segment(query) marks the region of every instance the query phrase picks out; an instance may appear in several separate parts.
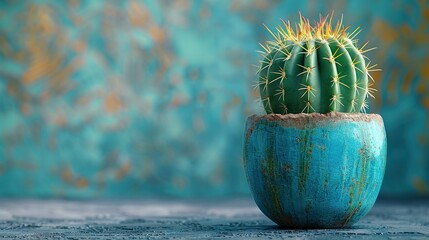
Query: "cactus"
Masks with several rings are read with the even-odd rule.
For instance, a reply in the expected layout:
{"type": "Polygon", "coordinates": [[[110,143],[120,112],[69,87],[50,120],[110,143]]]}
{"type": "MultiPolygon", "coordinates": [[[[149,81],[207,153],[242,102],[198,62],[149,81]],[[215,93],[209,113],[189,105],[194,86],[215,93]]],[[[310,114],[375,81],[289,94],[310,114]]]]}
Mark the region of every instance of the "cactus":
{"type": "Polygon", "coordinates": [[[380,71],[380,69],[375,69],[376,65],[370,66],[370,60],[363,54],[375,48],[365,49],[367,42],[360,48],[356,47],[358,41],[354,38],[360,31],[359,27],[348,33],[348,27],[343,27],[342,18],[332,27],[332,16],[321,17],[315,25],[311,26],[309,20],[300,15],[300,23],[295,25],[295,31],[289,22],[282,21],[283,25],[276,28],[277,32],[273,33],[269,28],[264,25],[273,37],[275,41],[267,41],[262,47],[264,51],[260,51],[263,57],[258,71],[259,77],[255,87],[259,87],[260,97],[267,114],[274,113],[282,114],[293,113],[309,113],[316,112],[320,113],[337,112],[365,112],[368,96],[374,97],[372,85],[374,81],[369,72],[380,71]]]}

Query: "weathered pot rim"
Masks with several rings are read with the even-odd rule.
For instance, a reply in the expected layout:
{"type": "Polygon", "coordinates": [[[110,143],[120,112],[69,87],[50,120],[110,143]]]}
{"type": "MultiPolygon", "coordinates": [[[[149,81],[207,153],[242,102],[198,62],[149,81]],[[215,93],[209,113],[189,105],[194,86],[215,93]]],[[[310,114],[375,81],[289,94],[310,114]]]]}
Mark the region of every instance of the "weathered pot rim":
{"type": "Polygon", "coordinates": [[[332,112],[324,114],[320,113],[311,113],[289,114],[284,115],[280,114],[275,114],[257,115],[255,114],[248,117],[249,120],[256,121],[264,119],[270,121],[274,121],[278,122],[294,120],[301,120],[324,121],[337,121],[342,120],[357,121],[372,121],[383,122],[382,117],[378,114],[354,113],[332,112]]]}
{"type": "Polygon", "coordinates": [[[248,117],[246,123],[246,128],[247,130],[246,137],[249,137],[253,130],[256,126],[262,123],[269,123],[287,128],[291,127],[301,129],[305,129],[309,127],[313,127],[317,126],[321,127],[325,125],[330,126],[334,123],[348,123],[365,122],[369,123],[371,122],[375,122],[384,129],[384,123],[382,117],[378,114],[354,113],[331,112],[326,114],[316,113],[285,114],[285,115],[278,114],[256,115],[256,114],[248,117]]]}

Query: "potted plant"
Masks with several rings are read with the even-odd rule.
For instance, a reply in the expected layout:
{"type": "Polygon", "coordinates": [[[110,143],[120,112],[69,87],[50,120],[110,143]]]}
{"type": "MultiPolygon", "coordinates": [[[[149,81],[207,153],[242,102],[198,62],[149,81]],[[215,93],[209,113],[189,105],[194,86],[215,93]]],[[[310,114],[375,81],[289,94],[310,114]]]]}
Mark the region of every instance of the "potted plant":
{"type": "Polygon", "coordinates": [[[333,26],[331,16],[320,17],[313,27],[308,20],[300,16],[300,22],[293,29],[290,22],[283,22],[275,34],[267,28],[274,39],[263,45],[262,58],[257,86],[267,115],[253,115],[247,119],[244,146],[244,168],[256,204],[265,215],[282,227],[295,228],[333,228],[350,226],[366,214],[374,204],[380,189],[384,174],[386,161],[386,135],[382,118],[376,114],[366,114],[367,98],[373,94],[371,71],[377,71],[364,54],[371,49],[365,50],[366,44],[358,48],[358,42],[355,38],[360,28],[352,31],[342,25],[342,18],[333,26]]]}

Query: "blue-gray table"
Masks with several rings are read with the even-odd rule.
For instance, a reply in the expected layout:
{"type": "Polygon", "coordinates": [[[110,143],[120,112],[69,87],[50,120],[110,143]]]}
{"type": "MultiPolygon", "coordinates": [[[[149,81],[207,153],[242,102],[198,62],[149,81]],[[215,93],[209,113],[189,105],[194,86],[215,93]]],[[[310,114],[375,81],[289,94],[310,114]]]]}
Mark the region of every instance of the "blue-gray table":
{"type": "Polygon", "coordinates": [[[347,238],[370,239],[429,239],[429,200],[392,202],[388,201],[378,201],[370,213],[352,228],[347,229],[323,230],[292,230],[280,229],[262,214],[251,200],[247,199],[198,201],[143,200],[89,201],[53,200],[28,200],[2,199],[0,203],[0,238],[17,239],[31,238],[42,239],[52,238],[61,239],[92,239],[96,238],[119,239],[191,239],[214,238],[249,239],[260,238],[266,239],[287,238],[312,239],[342,239],[347,238]]]}

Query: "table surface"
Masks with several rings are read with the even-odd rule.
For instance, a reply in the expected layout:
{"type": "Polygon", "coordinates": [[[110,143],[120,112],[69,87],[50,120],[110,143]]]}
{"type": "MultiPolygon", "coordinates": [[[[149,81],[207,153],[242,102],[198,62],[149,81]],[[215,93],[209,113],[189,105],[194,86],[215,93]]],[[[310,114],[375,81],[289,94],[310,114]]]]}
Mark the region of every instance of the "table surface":
{"type": "Polygon", "coordinates": [[[395,202],[391,201],[378,201],[369,214],[351,228],[345,229],[289,230],[279,228],[261,213],[251,199],[243,199],[199,201],[138,200],[94,201],[3,199],[0,203],[0,238],[17,239],[31,238],[42,239],[54,238],[59,239],[94,239],[98,238],[119,239],[192,239],[213,238],[252,239],[256,238],[271,239],[283,238],[312,239],[342,239],[346,238],[371,239],[429,239],[429,200],[419,200],[395,202]]]}

